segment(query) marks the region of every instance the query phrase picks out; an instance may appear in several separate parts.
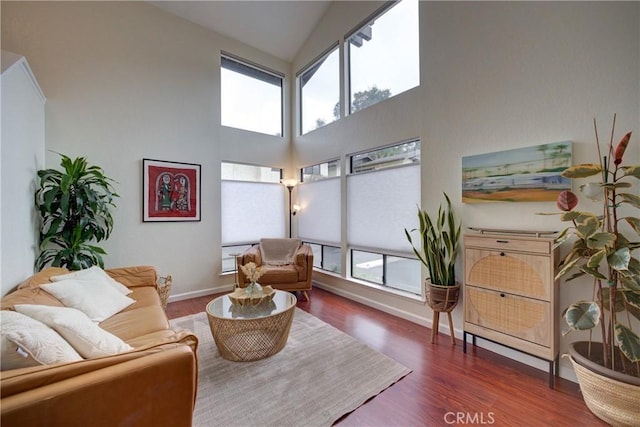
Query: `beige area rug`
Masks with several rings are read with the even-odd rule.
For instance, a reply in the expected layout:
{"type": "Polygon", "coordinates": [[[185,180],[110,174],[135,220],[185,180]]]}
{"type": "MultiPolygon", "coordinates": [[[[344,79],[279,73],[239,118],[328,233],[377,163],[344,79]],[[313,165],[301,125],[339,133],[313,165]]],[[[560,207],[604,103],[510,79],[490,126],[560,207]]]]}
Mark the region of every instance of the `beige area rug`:
{"type": "Polygon", "coordinates": [[[213,341],[205,312],[172,320],[172,327],[192,330],[200,340],[198,351],[199,363],[199,385],[193,425],[197,427],[212,426],[330,426],[342,416],[352,411],[408,374],[411,370],[296,307],[294,319],[287,344],[282,351],[268,358],[252,362],[232,362],[221,358],[213,341]]]}

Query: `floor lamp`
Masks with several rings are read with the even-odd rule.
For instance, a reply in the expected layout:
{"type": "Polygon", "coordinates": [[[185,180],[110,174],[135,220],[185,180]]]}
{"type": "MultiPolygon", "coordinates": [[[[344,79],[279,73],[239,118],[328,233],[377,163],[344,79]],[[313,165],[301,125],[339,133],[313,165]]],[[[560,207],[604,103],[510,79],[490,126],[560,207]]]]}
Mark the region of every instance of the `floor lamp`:
{"type": "Polygon", "coordinates": [[[298,182],[294,179],[281,180],[283,185],[287,188],[289,195],[289,238],[293,237],[292,236],[292,218],[296,213],[293,208],[292,197],[292,192],[297,183],[298,182]]]}

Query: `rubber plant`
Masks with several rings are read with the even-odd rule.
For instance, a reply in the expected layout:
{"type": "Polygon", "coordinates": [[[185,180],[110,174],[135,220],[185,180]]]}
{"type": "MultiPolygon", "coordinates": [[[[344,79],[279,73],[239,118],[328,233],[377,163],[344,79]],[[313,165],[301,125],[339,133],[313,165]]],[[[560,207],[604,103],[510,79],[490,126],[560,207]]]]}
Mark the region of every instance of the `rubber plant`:
{"type": "MultiPolygon", "coordinates": [[[[584,276],[590,276],[593,280],[593,301],[577,301],[567,308],[564,315],[569,327],[565,332],[600,328],[604,357],[602,362],[604,367],[636,377],[640,376],[640,336],[632,329],[640,317],[640,263],[632,252],[640,247],[640,218],[626,213],[640,210],[640,197],[632,191],[632,181],[640,179],[640,165],[623,165],[624,155],[631,138],[631,132],[626,133],[614,147],[615,115],[614,116],[610,140],[603,153],[600,148],[597,126],[594,118],[595,137],[599,163],[588,163],[575,165],[565,170],[562,175],[573,180],[599,176],[599,182],[590,182],[579,187],[582,194],[594,200],[601,200],[603,210],[599,213],[576,210],[580,198],[571,191],[563,191],[558,195],[557,206],[562,211],[561,219],[572,224],[556,237],[556,245],[560,245],[570,237],[574,238],[573,245],[561,264],[557,278],[564,277],[569,281],[584,276]],[[616,357],[616,346],[625,358],[616,357]]],[[[595,341],[591,331],[589,342],[595,341]]]]}
{"type": "Polygon", "coordinates": [[[113,228],[112,208],[116,207],[114,199],[120,196],[112,190],[112,179],[105,176],[101,167],[89,165],[84,157],[71,158],[60,153],[62,170],[48,169],[38,171],[39,187],[35,193],[35,204],[41,220],[39,239],[40,254],[36,260],[36,268],[40,270],[48,265],[76,270],[96,265],[104,267],[102,256],[107,253],[93,243],[108,239],[113,228]]]}
{"type": "Polygon", "coordinates": [[[460,246],[461,223],[456,221],[450,199],[447,194],[443,192],[446,202],[446,206],[439,206],[436,216],[432,218],[425,210],[418,208],[419,228],[405,231],[406,236],[419,260],[425,265],[429,272],[431,282],[436,285],[445,286],[456,286],[455,273],[455,264],[460,246]],[[421,244],[419,248],[414,245],[411,233],[417,231],[421,244]]]}

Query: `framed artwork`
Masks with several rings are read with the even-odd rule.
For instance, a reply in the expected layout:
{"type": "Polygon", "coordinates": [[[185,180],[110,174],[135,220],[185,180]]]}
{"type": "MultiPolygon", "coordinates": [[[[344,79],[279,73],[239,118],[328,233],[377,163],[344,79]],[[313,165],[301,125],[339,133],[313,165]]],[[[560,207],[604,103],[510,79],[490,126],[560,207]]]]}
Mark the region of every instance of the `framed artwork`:
{"type": "Polygon", "coordinates": [[[572,164],[572,143],[568,141],[560,142],[470,156],[462,157],[462,203],[520,202],[535,201],[555,201],[561,191],[571,189],[571,180],[559,175],[572,164]]]}
{"type": "Polygon", "coordinates": [[[200,221],[201,199],[201,166],[197,164],[174,162],[150,159],[143,159],[143,222],[187,221],[200,221]]]}

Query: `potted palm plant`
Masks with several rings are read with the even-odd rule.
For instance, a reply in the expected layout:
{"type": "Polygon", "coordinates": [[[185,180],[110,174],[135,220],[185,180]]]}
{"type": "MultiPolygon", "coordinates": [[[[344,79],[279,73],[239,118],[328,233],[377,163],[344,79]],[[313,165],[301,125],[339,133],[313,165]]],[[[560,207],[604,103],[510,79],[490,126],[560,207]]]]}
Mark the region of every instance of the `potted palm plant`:
{"type": "Polygon", "coordinates": [[[633,193],[631,180],[640,178],[640,165],[623,166],[623,157],[631,137],[630,131],[614,146],[615,118],[614,114],[611,138],[604,152],[600,149],[595,119],[594,124],[599,163],[579,164],[566,169],[561,175],[571,179],[598,177],[600,181],[579,186],[581,193],[592,199],[601,199],[602,213],[577,210],[578,196],[569,190],[561,192],[557,201],[562,220],[572,224],[556,237],[557,246],[572,236],[573,245],[561,264],[557,277],[566,277],[567,282],[582,276],[592,279],[582,282],[593,286],[593,301],[579,301],[570,305],[563,314],[571,331],[589,330],[589,341],[571,343],[569,356],[581,386],[585,402],[592,412],[602,419],[614,425],[637,425],[640,415],[640,336],[633,330],[639,326],[640,312],[640,263],[632,253],[639,248],[640,218],[629,213],[640,209],[640,197],[633,193]]]}
{"type": "Polygon", "coordinates": [[[460,287],[455,278],[455,265],[460,246],[461,224],[456,218],[450,199],[447,194],[443,192],[446,202],[446,206],[440,205],[434,218],[427,212],[418,208],[419,228],[405,231],[406,236],[420,262],[427,268],[429,275],[425,280],[426,295],[428,304],[434,312],[434,322],[432,330],[432,343],[437,333],[440,312],[448,313],[452,341],[455,345],[451,312],[456,306],[459,299],[460,287]],[[420,241],[419,248],[414,245],[412,235],[416,231],[420,241]]]}
{"type": "Polygon", "coordinates": [[[113,180],[105,176],[103,170],[97,166],[89,166],[85,158],[79,157],[74,160],[60,153],[63,172],[54,169],[38,170],[39,186],[35,193],[35,203],[41,222],[39,238],[41,251],[36,261],[36,268],[40,270],[48,265],[76,270],[96,265],[104,267],[102,256],[107,252],[94,244],[109,237],[113,227],[111,209],[115,207],[114,198],[119,197],[114,191],[111,184],[113,180]]]}

